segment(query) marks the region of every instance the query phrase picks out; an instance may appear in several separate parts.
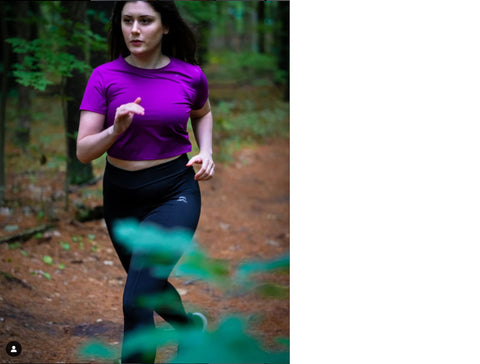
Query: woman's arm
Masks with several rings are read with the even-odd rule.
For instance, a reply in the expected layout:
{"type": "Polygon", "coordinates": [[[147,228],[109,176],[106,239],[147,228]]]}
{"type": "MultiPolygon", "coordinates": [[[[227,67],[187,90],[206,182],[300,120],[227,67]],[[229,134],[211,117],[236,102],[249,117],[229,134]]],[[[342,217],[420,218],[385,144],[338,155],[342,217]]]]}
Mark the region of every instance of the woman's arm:
{"type": "Polygon", "coordinates": [[[123,105],[117,108],[114,124],[108,128],[103,130],[105,118],[103,114],[87,111],[81,111],[79,129],[77,139],[77,158],[83,163],[87,163],[103,155],[117,139],[130,125],[135,114],[144,115],[144,109],[140,106],[141,98],[137,98],[134,102],[123,105]]]}
{"type": "Polygon", "coordinates": [[[191,158],[187,164],[187,166],[191,166],[194,164],[202,164],[201,169],[196,173],[195,178],[197,180],[208,180],[213,177],[215,169],[215,164],[212,157],[213,152],[212,145],[212,139],[213,119],[209,102],[208,99],[204,106],[200,109],[191,111],[190,116],[193,130],[196,141],[199,148],[199,153],[195,156],[191,158]]]}
{"type": "Polygon", "coordinates": [[[103,155],[114,142],[117,138],[113,131],[114,131],[113,125],[103,131],[104,119],[104,115],[88,111],[81,111],[79,129],[77,139],[77,158],[83,163],[87,163],[103,155]]]}

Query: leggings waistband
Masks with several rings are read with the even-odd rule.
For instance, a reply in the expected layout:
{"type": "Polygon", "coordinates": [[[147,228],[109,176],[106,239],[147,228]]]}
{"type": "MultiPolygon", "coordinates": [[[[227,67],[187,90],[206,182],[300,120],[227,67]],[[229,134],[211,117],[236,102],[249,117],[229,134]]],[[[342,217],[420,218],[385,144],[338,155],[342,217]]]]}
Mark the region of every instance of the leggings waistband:
{"type": "Polygon", "coordinates": [[[184,173],[193,167],[185,166],[188,162],[188,158],[187,154],[183,154],[178,158],[158,165],[135,171],[129,171],[115,166],[108,161],[108,157],[106,162],[104,178],[117,185],[120,185],[126,188],[137,188],[150,183],[161,180],[170,178],[184,173]]]}

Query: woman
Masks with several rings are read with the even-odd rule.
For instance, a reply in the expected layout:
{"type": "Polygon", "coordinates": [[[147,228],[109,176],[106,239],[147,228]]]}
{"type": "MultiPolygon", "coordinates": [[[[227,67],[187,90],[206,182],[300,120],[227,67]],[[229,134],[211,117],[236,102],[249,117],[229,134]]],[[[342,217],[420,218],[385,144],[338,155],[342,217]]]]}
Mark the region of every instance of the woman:
{"type": "MultiPolygon", "coordinates": [[[[207,80],[195,60],[195,40],[192,32],[181,18],[173,1],[136,1],[115,3],[112,15],[108,40],[112,61],[100,66],[93,71],[83,96],[77,143],[77,158],[85,164],[108,152],[103,184],[105,222],[111,239],[127,275],[123,299],[124,325],[124,339],[137,328],[154,328],[153,310],[138,304],[138,298],[146,295],[163,293],[175,302],[167,307],[156,307],[155,311],[174,327],[179,328],[191,325],[206,325],[206,318],[199,313],[187,314],[177,291],[168,281],[168,276],[161,278],[153,276],[148,268],[139,269],[132,261],[139,258],[117,242],[111,228],[117,219],[133,217],[144,223],[153,223],[165,228],[186,229],[193,236],[199,219],[201,198],[198,181],[210,180],[214,176],[215,165],[212,158],[212,115],[210,109],[207,80]],[[200,151],[189,160],[186,153],[192,151],[186,127],[189,119],[200,151]],[[196,174],[193,168],[194,163],[201,166],[196,174]]],[[[154,362],[155,351],[128,356],[122,351],[122,362],[154,362]]]]}

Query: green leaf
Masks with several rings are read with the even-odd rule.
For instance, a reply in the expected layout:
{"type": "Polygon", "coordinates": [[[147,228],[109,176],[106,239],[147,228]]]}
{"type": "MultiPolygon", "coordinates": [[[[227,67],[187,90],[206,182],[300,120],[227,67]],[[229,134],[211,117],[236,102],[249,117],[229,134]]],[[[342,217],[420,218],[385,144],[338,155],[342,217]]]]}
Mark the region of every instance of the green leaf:
{"type": "Polygon", "coordinates": [[[260,341],[249,333],[244,319],[237,316],[229,316],[220,320],[217,330],[210,332],[203,332],[192,330],[186,330],[180,333],[180,344],[182,349],[176,357],[169,362],[176,363],[269,363],[289,363],[289,351],[268,351],[262,348],[260,341]]]}
{"type": "Polygon", "coordinates": [[[263,297],[268,298],[273,298],[284,299],[288,298],[289,294],[289,287],[284,286],[269,282],[265,283],[262,283],[257,286],[256,285],[255,292],[258,294],[263,297]]]}
{"type": "Polygon", "coordinates": [[[113,233],[119,242],[131,251],[135,250],[141,256],[143,251],[146,259],[153,259],[162,263],[175,263],[180,257],[184,253],[193,248],[192,236],[190,232],[182,230],[168,229],[164,229],[156,225],[150,224],[140,224],[136,219],[125,219],[117,222],[113,227],[113,233]]]}
{"type": "Polygon", "coordinates": [[[53,263],[53,258],[51,256],[45,255],[43,258],[43,262],[49,265],[52,265],[53,263]]]}
{"type": "Polygon", "coordinates": [[[205,280],[221,286],[229,285],[230,269],[227,260],[216,259],[209,257],[201,250],[197,249],[186,254],[179,263],[175,270],[176,275],[193,277],[205,280]]]}
{"type": "Polygon", "coordinates": [[[261,273],[273,271],[278,271],[288,273],[289,269],[289,255],[285,255],[280,257],[265,261],[259,261],[247,262],[240,265],[237,270],[237,278],[241,280],[245,279],[249,276],[256,273],[261,273]]]}
{"type": "Polygon", "coordinates": [[[11,250],[17,249],[20,248],[21,244],[20,242],[15,242],[11,243],[8,243],[8,249],[11,250]]]}
{"type": "Polygon", "coordinates": [[[126,336],[122,350],[125,356],[129,356],[135,353],[156,350],[157,347],[165,346],[170,344],[174,344],[178,339],[178,334],[174,331],[155,328],[153,329],[140,329],[126,336]]]}
{"type": "Polygon", "coordinates": [[[93,358],[108,361],[112,360],[117,356],[114,350],[106,345],[98,341],[91,341],[84,344],[80,349],[79,356],[85,358],[89,358],[87,359],[93,358]]]}

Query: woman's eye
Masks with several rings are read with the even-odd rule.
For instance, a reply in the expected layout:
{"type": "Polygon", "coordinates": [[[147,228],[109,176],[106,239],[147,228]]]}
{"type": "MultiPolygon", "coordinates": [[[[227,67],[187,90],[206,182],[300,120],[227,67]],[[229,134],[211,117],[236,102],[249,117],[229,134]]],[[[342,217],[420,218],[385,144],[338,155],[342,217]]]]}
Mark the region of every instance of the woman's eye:
{"type": "MultiPolygon", "coordinates": [[[[146,18],[142,18],[138,20],[138,23],[142,25],[147,25],[151,23],[152,21],[152,19],[146,18]]],[[[134,20],[130,18],[124,18],[123,21],[123,23],[130,25],[131,24],[135,21],[134,20]]]]}

